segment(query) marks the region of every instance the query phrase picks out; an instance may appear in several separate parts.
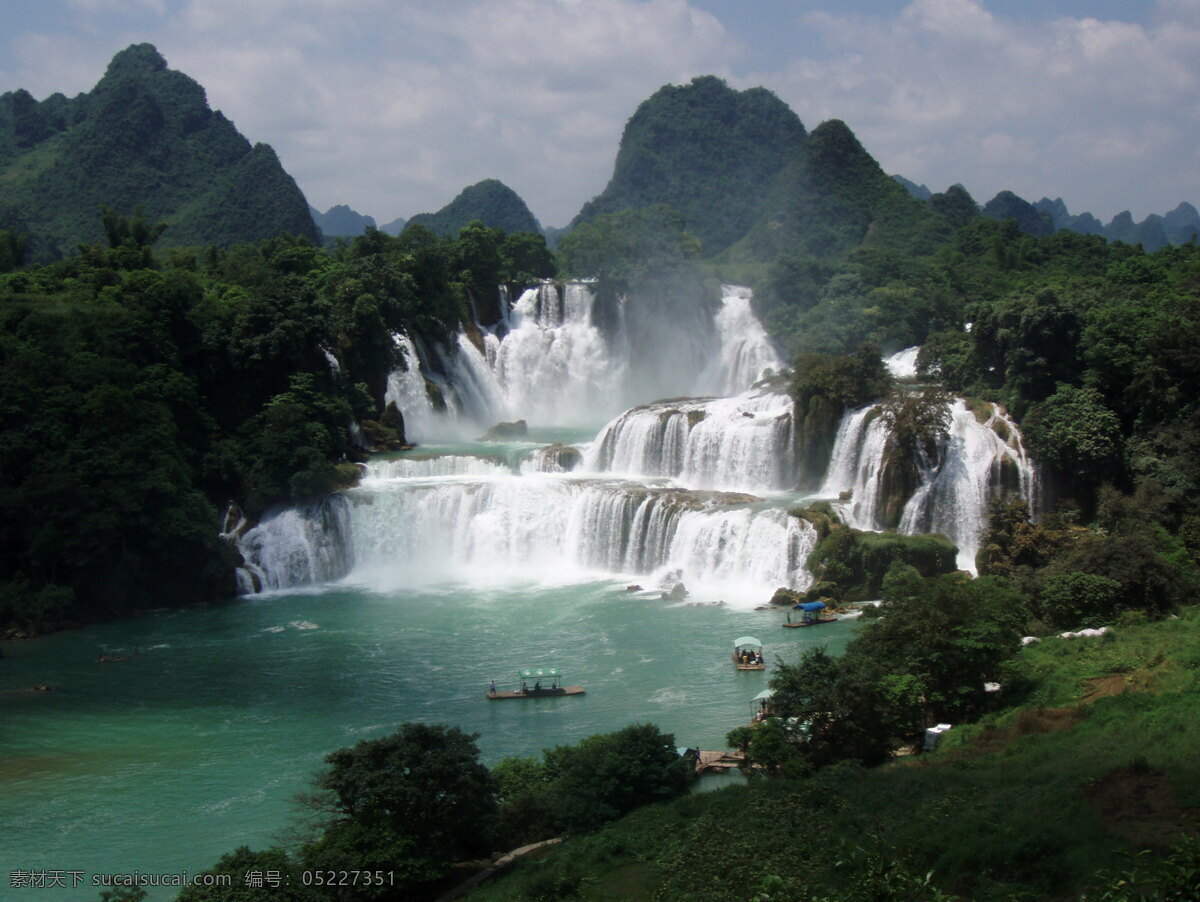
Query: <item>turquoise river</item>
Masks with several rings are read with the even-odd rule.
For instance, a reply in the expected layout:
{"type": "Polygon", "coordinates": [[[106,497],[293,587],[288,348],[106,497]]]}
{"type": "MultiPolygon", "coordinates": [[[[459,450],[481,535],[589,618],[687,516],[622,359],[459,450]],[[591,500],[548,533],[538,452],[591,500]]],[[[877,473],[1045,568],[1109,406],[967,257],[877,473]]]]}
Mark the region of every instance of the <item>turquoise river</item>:
{"type": "MultiPolygon", "coordinates": [[[[765,687],[769,673],[735,671],[729,658],[733,639],[749,633],[764,641],[767,661],[795,657],[809,644],[841,649],[854,626],[846,621],[812,630],[782,630],[783,613],[701,601],[670,603],[649,592],[627,592],[624,583],[594,581],[560,585],[454,585],[380,593],[351,585],[243,598],[209,608],[164,612],[3,646],[0,668],[0,859],[6,900],[99,899],[93,874],[197,872],[242,843],[258,849],[278,840],[296,812],[293,802],[332,749],[384,735],[404,721],[451,724],[476,733],[484,762],[522,755],[636,722],[652,722],[675,734],[680,745],[724,749],[724,733],[752,717],[751,698],[765,687]],[[490,702],[483,697],[490,679],[505,688],[523,665],[557,665],[588,694],[571,698],[490,702]],[[10,887],[12,872],[58,870],[89,882],[75,890],[10,887]],[[123,658],[101,664],[99,655],[123,658]]],[[[158,891],[150,899],[172,898],[174,891],[158,891]]]]}

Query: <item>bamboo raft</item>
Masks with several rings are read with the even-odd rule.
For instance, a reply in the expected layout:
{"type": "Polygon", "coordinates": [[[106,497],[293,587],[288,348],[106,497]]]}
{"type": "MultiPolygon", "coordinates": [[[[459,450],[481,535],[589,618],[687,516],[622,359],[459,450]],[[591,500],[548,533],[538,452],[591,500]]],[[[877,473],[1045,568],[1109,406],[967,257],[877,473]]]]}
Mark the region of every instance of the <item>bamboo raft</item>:
{"type": "Polygon", "coordinates": [[[512,691],[496,689],[494,680],[485,696],[490,700],[497,700],[531,698],[548,698],[562,696],[583,695],[586,691],[580,686],[561,686],[562,673],[556,668],[542,667],[540,668],[529,668],[518,671],[519,689],[512,691]],[[544,681],[547,685],[543,686],[544,681]]]}
{"type": "Polygon", "coordinates": [[[571,695],[581,695],[586,693],[582,686],[565,686],[567,687],[532,689],[527,689],[523,691],[496,690],[487,692],[486,697],[490,700],[529,698],[544,698],[571,695]]]}
{"type": "Polygon", "coordinates": [[[743,663],[736,654],[733,657],[736,669],[745,671],[760,670],[758,671],[765,670],[765,663],[743,663]]]}

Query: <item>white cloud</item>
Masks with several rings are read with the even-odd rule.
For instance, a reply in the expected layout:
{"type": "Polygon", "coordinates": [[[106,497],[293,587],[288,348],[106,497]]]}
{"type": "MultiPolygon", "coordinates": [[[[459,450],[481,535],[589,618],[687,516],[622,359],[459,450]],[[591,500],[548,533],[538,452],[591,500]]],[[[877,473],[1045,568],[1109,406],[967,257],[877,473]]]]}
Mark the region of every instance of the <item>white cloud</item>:
{"type": "Polygon", "coordinates": [[[186,71],[207,87],[211,104],[224,110],[250,139],[270,141],[318,208],[345,202],[382,220],[440,208],[465,186],[487,177],[499,178],[517,191],[546,224],[562,225],[607,181],[622,127],[638,103],[663,84],[727,68],[736,49],[718,20],[680,0],[467,0],[452,4],[427,2],[346,4],[327,0],[255,3],[248,19],[237,14],[246,3],[233,0],[192,0],[159,45],[173,67],[186,71]]]}
{"type": "Polygon", "coordinates": [[[152,12],[160,15],[166,12],[165,0],[68,0],[68,6],[84,14],[93,16],[100,15],[152,12]]]}
{"type": "Polygon", "coordinates": [[[885,168],[938,190],[960,180],[983,202],[1006,187],[1031,200],[1060,194],[1077,213],[1089,208],[1103,219],[1127,207],[1144,214],[1163,211],[1200,193],[1193,161],[1200,141],[1200,18],[1191,12],[1196,3],[1163,2],[1151,24],[1060,17],[1038,27],[1002,17],[1003,5],[971,0],[915,0],[895,16],[858,17],[817,12],[807,16],[806,26],[819,30],[830,52],[824,60],[796,60],[779,72],[762,71],[739,81],[771,84],[810,127],[831,116],[846,120],[885,168]],[[1135,197],[1128,194],[1130,184],[1141,185],[1135,197]]]}
{"type": "Polygon", "coordinates": [[[1160,0],[1143,22],[1040,16],[1038,26],[1011,18],[1010,7],[995,0],[914,0],[898,11],[852,16],[831,0],[798,5],[776,15],[723,0],[72,0],[55,8],[39,0],[7,0],[8,55],[0,42],[0,91],[23,85],[37,96],[90,89],[116,51],[135,41],[153,41],[173,67],[193,76],[250,140],[270,142],[316,206],[346,203],[381,220],[439,208],[474,180],[497,177],[518,191],[545,224],[563,225],[608,179],[624,122],[659,86],[714,72],[741,87],[764,85],[788,101],[810,128],[829,117],[845,120],[886,168],[938,189],[960,180],[982,201],[1005,187],[1031,199],[1061,194],[1074,210],[1090,209],[1103,219],[1128,206],[1140,216],[1200,197],[1200,2],[1160,0]]]}

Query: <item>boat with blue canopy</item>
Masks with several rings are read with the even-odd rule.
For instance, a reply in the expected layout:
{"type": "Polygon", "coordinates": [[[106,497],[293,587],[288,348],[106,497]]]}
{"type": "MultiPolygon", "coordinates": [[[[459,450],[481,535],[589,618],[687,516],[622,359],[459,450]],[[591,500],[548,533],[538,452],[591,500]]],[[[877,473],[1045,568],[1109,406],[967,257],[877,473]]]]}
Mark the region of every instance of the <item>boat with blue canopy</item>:
{"type": "Polygon", "coordinates": [[[787,622],[781,625],[788,628],[808,627],[838,621],[837,617],[825,611],[826,607],[825,603],[820,601],[797,603],[789,612],[787,622]],[[801,611],[799,619],[793,619],[793,611],[801,611]]]}
{"type": "Polygon", "coordinates": [[[498,690],[494,681],[491,682],[486,697],[491,700],[519,698],[538,698],[585,694],[585,690],[580,686],[563,686],[562,673],[558,668],[549,667],[524,668],[517,672],[519,687],[516,691],[498,690]]]}

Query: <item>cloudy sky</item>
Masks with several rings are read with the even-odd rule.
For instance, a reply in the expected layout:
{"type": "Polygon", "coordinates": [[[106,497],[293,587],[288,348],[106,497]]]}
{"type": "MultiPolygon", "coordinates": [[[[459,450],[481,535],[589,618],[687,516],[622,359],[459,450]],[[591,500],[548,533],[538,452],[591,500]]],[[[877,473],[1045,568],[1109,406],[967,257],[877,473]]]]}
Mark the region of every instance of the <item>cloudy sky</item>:
{"type": "Polygon", "coordinates": [[[791,106],[810,130],[827,118],[842,118],[889,173],[899,173],[938,190],[961,181],[980,202],[1007,188],[1029,199],[1063,196],[1072,212],[1091,211],[1105,221],[1127,208],[1139,219],[1187,200],[1200,206],[1200,0],[481,0],[4,0],[0,38],[0,92],[24,87],[37,97],[90,90],[114,53],[132,43],[146,41],[206,88],[211,106],[223,111],[250,140],[270,143],[316,208],[346,203],[382,222],[440,208],[464,187],[487,177],[499,178],[519,193],[544,225],[563,226],[609,178],[623,126],[637,105],[661,86],[713,72],[738,88],[765,85],[791,106]]]}

